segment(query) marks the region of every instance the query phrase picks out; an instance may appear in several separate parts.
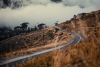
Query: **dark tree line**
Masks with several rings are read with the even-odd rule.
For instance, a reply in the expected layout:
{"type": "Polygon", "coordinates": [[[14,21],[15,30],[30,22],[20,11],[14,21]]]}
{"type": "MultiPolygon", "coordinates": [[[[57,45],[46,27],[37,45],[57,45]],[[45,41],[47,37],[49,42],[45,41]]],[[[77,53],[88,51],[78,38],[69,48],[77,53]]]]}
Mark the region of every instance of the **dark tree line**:
{"type": "Polygon", "coordinates": [[[26,32],[35,31],[43,29],[47,27],[46,24],[42,23],[37,25],[38,26],[34,26],[33,28],[28,27],[29,23],[27,22],[23,22],[25,23],[20,24],[20,26],[13,27],[15,28],[13,29],[16,31],[21,31],[25,33],[26,32]]]}
{"type": "Polygon", "coordinates": [[[42,23],[37,25],[38,26],[34,26],[33,28],[28,27],[29,23],[27,22],[25,22],[23,23],[18,26],[14,27],[13,31],[11,28],[7,27],[0,27],[0,41],[1,41],[10,37],[12,37],[18,35],[22,35],[28,33],[32,31],[35,31],[43,29],[47,27],[46,24],[42,23]]]}
{"type": "Polygon", "coordinates": [[[8,38],[11,37],[13,32],[11,28],[7,27],[1,27],[0,30],[0,41],[8,38]]]}
{"type": "MultiPolygon", "coordinates": [[[[44,29],[45,28],[47,28],[46,24],[42,23],[41,23],[36,26],[36,25],[33,27],[32,28],[28,26],[30,24],[27,22],[23,22],[25,23],[22,23],[18,26],[14,27],[14,29],[12,29],[9,27],[0,27],[0,41],[1,41],[10,37],[12,37],[18,35],[23,35],[30,32],[44,29]]],[[[57,23],[58,21],[55,23],[55,26],[59,24],[57,23]]],[[[58,29],[54,29],[57,31],[58,31],[58,29]]]]}

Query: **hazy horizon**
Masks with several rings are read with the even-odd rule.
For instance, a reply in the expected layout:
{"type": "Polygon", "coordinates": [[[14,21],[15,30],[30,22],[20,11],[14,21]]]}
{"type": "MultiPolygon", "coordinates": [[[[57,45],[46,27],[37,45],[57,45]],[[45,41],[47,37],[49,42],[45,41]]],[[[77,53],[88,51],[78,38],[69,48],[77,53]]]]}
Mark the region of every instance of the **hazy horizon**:
{"type": "Polygon", "coordinates": [[[26,3],[28,2],[24,0],[24,3],[22,4],[28,4],[28,6],[22,7],[17,9],[13,9],[9,8],[10,7],[4,9],[0,9],[0,26],[9,26],[13,28],[14,27],[19,25],[24,22],[29,22],[31,27],[37,25],[37,23],[44,23],[48,25],[49,26],[53,26],[56,21],[58,21],[58,23],[65,22],[63,21],[69,20],[74,16],[72,15],[77,15],[79,13],[88,12],[95,11],[100,9],[100,3],[99,5],[100,1],[98,0],[83,0],[85,1],[77,0],[61,0],[63,1],[59,3],[55,3],[49,0],[29,0],[35,3],[34,4],[30,3],[26,3]]]}

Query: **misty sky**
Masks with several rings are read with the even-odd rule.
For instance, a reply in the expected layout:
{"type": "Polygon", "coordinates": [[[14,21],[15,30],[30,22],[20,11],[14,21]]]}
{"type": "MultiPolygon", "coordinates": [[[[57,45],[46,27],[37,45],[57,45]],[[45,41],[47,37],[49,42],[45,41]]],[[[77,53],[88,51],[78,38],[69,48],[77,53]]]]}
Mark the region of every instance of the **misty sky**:
{"type": "Polygon", "coordinates": [[[76,14],[84,12],[88,12],[95,11],[100,9],[100,0],[64,0],[60,3],[56,3],[52,2],[49,0],[30,0],[35,4],[31,4],[27,2],[24,0],[24,4],[28,4],[28,6],[19,8],[17,9],[5,8],[7,9],[0,9],[0,24],[1,26],[5,25],[13,27],[16,26],[20,25],[23,22],[29,22],[31,27],[35,25],[37,25],[38,21],[40,23],[45,23],[50,26],[55,25],[53,24],[57,21],[59,21],[58,23],[64,22],[64,21],[69,20],[74,16],[72,15],[76,14]]]}

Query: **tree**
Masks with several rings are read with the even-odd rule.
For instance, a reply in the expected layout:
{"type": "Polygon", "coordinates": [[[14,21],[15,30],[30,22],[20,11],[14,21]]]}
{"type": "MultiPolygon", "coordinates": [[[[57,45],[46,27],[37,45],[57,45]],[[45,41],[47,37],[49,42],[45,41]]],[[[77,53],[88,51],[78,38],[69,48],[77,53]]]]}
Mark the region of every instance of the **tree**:
{"type": "Polygon", "coordinates": [[[43,26],[47,26],[43,23],[42,23],[38,25],[39,30],[43,29],[45,27],[43,26]]]}
{"type": "Polygon", "coordinates": [[[28,32],[32,31],[31,30],[30,26],[29,28],[28,26],[28,32]]]}
{"type": "Polygon", "coordinates": [[[13,30],[18,30],[22,27],[19,26],[17,26],[13,28],[15,29],[13,30]]]}
{"type": "Polygon", "coordinates": [[[34,31],[37,31],[37,26],[35,26],[34,29],[34,31]]]}
{"type": "Polygon", "coordinates": [[[56,21],[55,24],[56,27],[58,25],[58,21],[56,21]]]}
{"type": "Polygon", "coordinates": [[[23,31],[26,31],[27,28],[29,23],[27,22],[25,22],[21,24],[21,29],[22,27],[23,31]]]}

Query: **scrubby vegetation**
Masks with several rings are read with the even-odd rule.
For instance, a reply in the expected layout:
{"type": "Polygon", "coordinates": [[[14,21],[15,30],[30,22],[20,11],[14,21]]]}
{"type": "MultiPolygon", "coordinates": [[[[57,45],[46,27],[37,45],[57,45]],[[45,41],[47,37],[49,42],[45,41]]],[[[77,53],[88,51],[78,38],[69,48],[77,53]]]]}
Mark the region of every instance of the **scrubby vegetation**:
{"type": "Polygon", "coordinates": [[[23,35],[18,35],[11,38],[9,38],[0,42],[0,55],[1,59],[3,57],[10,57],[16,55],[24,54],[31,53],[45,49],[55,47],[53,44],[62,45],[64,42],[65,44],[67,40],[68,42],[71,38],[71,36],[60,32],[57,32],[54,28],[50,27],[40,30],[35,31],[28,33],[27,33],[23,35]],[[61,37],[62,36],[64,37],[61,37]],[[58,42],[55,42],[56,41],[58,42]]]}
{"type": "Polygon", "coordinates": [[[44,55],[38,58],[36,58],[27,62],[28,63],[24,63],[17,66],[18,67],[99,67],[100,65],[100,40],[99,42],[100,38],[100,10],[98,11],[93,12],[89,13],[85,13],[82,17],[80,17],[77,19],[75,18],[69,21],[67,21],[63,23],[58,25],[60,27],[63,29],[67,30],[68,31],[75,32],[81,34],[83,34],[85,37],[85,39],[79,43],[75,45],[70,46],[65,49],[59,51],[55,51],[47,55],[44,55]]]}
{"type": "Polygon", "coordinates": [[[100,38],[100,35],[97,39],[94,35],[93,37],[88,38],[83,42],[80,43],[76,45],[67,47],[65,50],[59,51],[55,51],[51,53],[48,55],[43,55],[42,57],[36,58],[24,64],[24,63],[16,67],[98,67],[100,64],[100,42],[98,38],[100,38]]]}
{"type": "MultiPolygon", "coordinates": [[[[29,22],[28,24],[28,22],[23,22],[25,23],[20,24],[20,26],[16,26],[13,30],[9,27],[3,26],[5,27],[0,27],[0,56],[2,56],[2,54],[5,54],[9,52],[13,52],[18,50],[27,49],[28,48],[40,46],[40,44],[38,42],[39,40],[42,46],[44,44],[45,46],[46,42],[45,43],[44,38],[46,38],[46,34],[47,34],[50,32],[46,30],[41,30],[47,27],[46,26],[46,25],[42,23],[40,24],[37,25],[39,26],[36,26],[33,28],[28,27],[29,22]]],[[[52,34],[52,36],[48,37],[49,38],[53,37],[54,33],[51,33],[50,36],[52,34]]],[[[53,30],[50,31],[53,32],[53,30]]],[[[46,39],[48,40],[50,39],[46,39]]]]}

